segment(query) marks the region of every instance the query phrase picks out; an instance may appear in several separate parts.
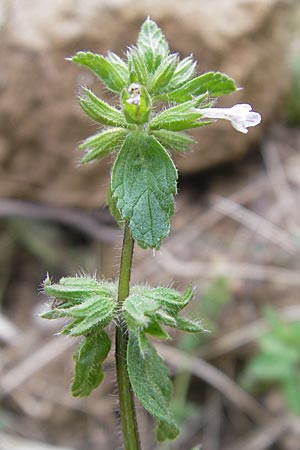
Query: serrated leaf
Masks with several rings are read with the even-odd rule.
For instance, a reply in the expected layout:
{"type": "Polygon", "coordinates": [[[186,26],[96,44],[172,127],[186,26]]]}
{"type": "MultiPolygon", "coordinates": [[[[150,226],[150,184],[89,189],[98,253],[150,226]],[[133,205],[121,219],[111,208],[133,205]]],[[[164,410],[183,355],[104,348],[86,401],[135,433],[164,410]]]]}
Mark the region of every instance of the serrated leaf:
{"type": "Polygon", "coordinates": [[[157,115],[153,118],[149,125],[149,130],[155,130],[164,129],[172,131],[179,131],[191,128],[198,127],[204,124],[198,121],[202,115],[200,111],[195,108],[199,101],[200,100],[196,100],[192,100],[175,106],[165,110],[157,115]]]}
{"type": "Polygon", "coordinates": [[[137,337],[132,332],[129,337],[127,352],[127,364],[130,381],[134,392],[145,409],[158,421],[159,427],[158,437],[160,440],[169,439],[175,439],[179,432],[176,422],[170,410],[169,405],[172,389],[172,384],[169,378],[168,371],[162,360],[157,353],[154,347],[150,342],[144,343],[146,347],[144,350],[145,354],[141,353],[137,337]]]}
{"type": "Polygon", "coordinates": [[[77,286],[70,285],[53,284],[44,286],[44,291],[47,296],[60,300],[71,301],[69,300],[81,301],[89,296],[96,294],[99,288],[99,287],[76,285],[77,286]]]}
{"type": "Polygon", "coordinates": [[[150,82],[149,91],[154,94],[161,92],[169,83],[175,71],[178,61],[178,54],[172,54],[165,58],[161,63],[156,70],[150,82]]]}
{"type": "Polygon", "coordinates": [[[83,88],[79,100],[79,102],[83,110],[91,119],[104,125],[119,127],[126,126],[125,119],[123,113],[97,97],[93,92],[86,88],[83,88]]]}
{"type": "Polygon", "coordinates": [[[107,54],[106,60],[110,62],[114,67],[116,69],[117,69],[122,78],[122,79],[126,81],[126,85],[129,81],[129,72],[127,63],[121,58],[118,55],[111,51],[110,50],[107,54]]]}
{"type": "Polygon", "coordinates": [[[159,142],[168,149],[170,150],[182,152],[186,151],[190,145],[194,143],[194,139],[190,136],[184,133],[180,132],[176,132],[168,130],[162,129],[164,130],[153,130],[152,133],[159,142]]]}
{"type": "Polygon", "coordinates": [[[75,364],[75,374],[72,386],[72,395],[75,397],[81,397],[88,396],[93,390],[99,386],[103,379],[102,364],[109,352],[111,345],[108,335],[103,331],[92,332],[94,333],[84,339],[74,356],[75,364]]]}
{"type": "Polygon", "coordinates": [[[137,46],[139,50],[143,55],[147,66],[149,71],[152,72],[156,69],[162,60],[168,56],[169,51],[169,47],[167,42],[160,28],[148,17],[146,21],[142,25],[137,41],[137,46]]]}
{"type": "Polygon", "coordinates": [[[133,47],[129,49],[127,54],[130,76],[130,82],[136,82],[140,83],[145,86],[147,86],[149,75],[145,60],[143,56],[137,48],[133,47]]]}
{"type": "Polygon", "coordinates": [[[92,71],[105,85],[109,89],[114,92],[119,93],[124,87],[129,81],[124,77],[124,72],[122,73],[119,69],[119,65],[115,66],[111,61],[111,57],[107,59],[101,55],[90,52],[79,52],[71,58],[72,61],[78,64],[86,67],[92,71]]]}
{"type": "Polygon", "coordinates": [[[170,226],[170,218],[174,211],[174,196],[176,189],[177,171],[168,154],[155,138],[143,132],[138,131],[129,133],[115,161],[112,173],[112,196],[117,199],[117,207],[123,219],[127,220],[133,237],[142,248],[159,248],[161,241],[169,234],[170,226]]]}
{"type": "Polygon", "coordinates": [[[81,319],[70,331],[69,334],[73,336],[78,336],[86,334],[94,327],[99,327],[103,328],[109,324],[113,318],[116,307],[116,303],[111,297],[98,296],[90,298],[79,305],[66,309],[60,309],[60,311],[65,317],[69,317],[76,320],[81,319]]]}
{"type": "Polygon", "coordinates": [[[139,295],[131,295],[123,302],[123,307],[124,317],[126,321],[129,328],[134,331],[147,328],[151,323],[151,319],[146,315],[156,311],[160,308],[159,304],[153,300],[145,298],[139,295]]]}
{"type": "Polygon", "coordinates": [[[115,288],[113,283],[104,282],[100,282],[90,277],[83,276],[81,277],[66,277],[62,278],[58,284],[51,284],[50,280],[46,278],[43,288],[46,295],[52,298],[65,301],[66,302],[75,300],[75,303],[81,302],[85,299],[95,294],[107,296],[112,296],[112,290],[115,288]]]}
{"type": "Polygon", "coordinates": [[[188,56],[178,63],[178,64],[170,81],[169,90],[174,90],[178,88],[182,85],[184,84],[191,79],[192,79],[195,73],[196,65],[197,63],[193,59],[191,56],[188,56]]]}
{"type": "Polygon", "coordinates": [[[151,288],[142,288],[138,286],[136,289],[140,291],[140,295],[147,299],[156,301],[160,305],[168,312],[173,315],[175,315],[181,310],[192,300],[193,296],[193,291],[192,287],[188,287],[183,295],[179,293],[175,290],[170,288],[163,287],[151,288]]]}
{"type": "Polygon", "coordinates": [[[84,141],[79,147],[81,149],[89,149],[88,153],[82,158],[81,163],[86,163],[96,159],[104,158],[111,153],[119,149],[122,145],[128,133],[128,130],[121,128],[116,128],[114,129],[108,129],[89,138],[84,141]]]}
{"type": "Polygon", "coordinates": [[[175,328],[181,331],[192,333],[198,333],[204,330],[203,326],[198,322],[193,321],[190,319],[183,317],[177,316],[176,319],[176,324],[175,328]]]}
{"type": "Polygon", "coordinates": [[[144,331],[148,334],[159,339],[170,339],[170,337],[168,333],[163,329],[157,321],[153,320],[151,320],[149,325],[146,327],[144,331]]]}
{"type": "Polygon", "coordinates": [[[177,89],[167,94],[170,101],[174,101],[179,103],[185,102],[192,99],[193,97],[208,93],[212,97],[217,97],[234,92],[236,90],[236,86],[234,80],[226,75],[222,73],[218,72],[208,72],[187,82],[177,89]]]}
{"type": "Polygon", "coordinates": [[[117,199],[112,196],[111,187],[111,186],[108,187],[107,198],[107,204],[108,204],[111,215],[116,219],[116,221],[121,229],[124,227],[125,223],[125,222],[122,218],[120,213],[117,207],[117,199]]]}
{"type": "Polygon", "coordinates": [[[165,325],[175,328],[176,326],[176,319],[171,315],[167,312],[161,309],[156,312],[150,313],[148,315],[156,321],[158,321],[164,324],[165,325]]]}

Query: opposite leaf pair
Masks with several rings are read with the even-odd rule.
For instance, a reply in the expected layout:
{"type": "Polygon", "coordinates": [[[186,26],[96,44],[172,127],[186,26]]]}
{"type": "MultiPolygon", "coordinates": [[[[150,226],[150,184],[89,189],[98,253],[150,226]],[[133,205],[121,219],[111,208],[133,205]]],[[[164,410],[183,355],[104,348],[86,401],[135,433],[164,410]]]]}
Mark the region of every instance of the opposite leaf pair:
{"type": "Polygon", "coordinates": [[[159,248],[163,239],[170,233],[170,218],[174,213],[174,194],[176,193],[177,171],[168,151],[185,151],[194,140],[183,131],[193,128],[202,127],[212,122],[204,117],[213,117],[211,110],[217,97],[234,92],[236,88],[234,81],[223,73],[212,72],[196,75],[196,61],[190,56],[180,60],[178,53],[171,53],[167,42],[160,28],[149,17],[142,26],[135,46],[129,48],[125,60],[110,51],[106,56],[80,51],[70,60],[91,70],[102,82],[107,89],[118,95],[117,104],[113,106],[100,99],[88,89],[83,88],[79,99],[81,107],[90,118],[104,127],[100,132],[85,140],[80,147],[88,152],[82,159],[83,163],[102,158],[114,152],[119,151],[113,167],[108,202],[112,213],[121,225],[126,221],[129,226],[132,236],[142,248],[159,248]],[[208,112],[209,116],[204,116],[205,108],[208,112]]]}
{"type": "Polygon", "coordinates": [[[129,340],[127,352],[127,365],[130,380],[133,390],[142,404],[155,418],[158,422],[157,434],[160,441],[167,438],[174,439],[179,432],[174,418],[169,408],[169,404],[172,386],[167,369],[151,343],[147,338],[146,333],[161,339],[169,338],[167,331],[162,328],[162,324],[187,332],[198,332],[203,330],[201,324],[177,315],[192,299],[193,293],[190,287],[183,296],[173,289],[167,288],[152,288],[144,286],[135,286],[131,288],[130,295],[120,307],[117,301],[117,288],[114,283],[101,281],[88,277],[63,277],[58,284],[51,284],[48,277],[44,284],[44,291],[53,301],[50,310],[42,314],[42,318],[51,319],[69,318],[72,322],[65,324],[60,333],[75,337],[84,336],[74,356],[75,364],[75,373],[72,385],[72,395],[77,396],[88,396],[103,380],[102,364],[109,352],[111,345],[110,339],[104,328],[113,321],[120,326],[125,323],[129,333],[129,340]]]}

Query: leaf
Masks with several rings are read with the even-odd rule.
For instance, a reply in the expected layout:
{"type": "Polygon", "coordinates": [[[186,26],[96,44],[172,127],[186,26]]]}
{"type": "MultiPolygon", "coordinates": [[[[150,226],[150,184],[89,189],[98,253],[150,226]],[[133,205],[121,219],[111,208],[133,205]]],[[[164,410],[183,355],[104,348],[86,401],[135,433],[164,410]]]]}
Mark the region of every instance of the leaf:
{"type": "Polygon", "coordinates": [[[176,316],[176,326],[175,328],[181,331],[192,333],[198,333],[202,331],[205,331],[202,325],[198,322],[196,322],[186,318],[178,316],[177,318],[176,316]]]}
{"type": "Polygon", "coordinates": [[[92,119],[104,125],[119,127],[126,126],[125,118],[121,111],[118,110],[97,97],[93,92],[86,88],[82,88],[82,93],[79,98],[80,104],[84,112],[92,119]]]}
{"type": "Polygon", "coordinates": [[[141,296],[145,297],[148,301],[153,300],[163,307],[166,311],[173,315],[175,315],[181,310],[192,300],[193,296],[193,291],[192,287],[188,287],[185,293],[182,295],[175,290],[170,288],[163,287],[151,288],[137,286],[136,288],[140,293],[141,296]]]}
{"type": "Polygon", "coordinates": [[[143,56],[139,51],[137,48],[133,47],[131,48],[130,48],[127,54],[130,74],[130,81],[133,82],[138,82],[144,85],[145,86],[147,86],[148,79],[149,77],[149,73],[143,56]]]}
{"type": "Polygon", "coordinates": [[[121,128],[116,128],[114,129],[108,129],[89,138],[84,141],[79,147],[81,149],[89,149],[88,153],[82,158],[81,163],[86,163],[96,159],[104,158],[111,153],[119,149],[122,145],[128,133],[128,130],[121,128]]]}
{"type": "Polygon", "coordinates": [[[153,130],[152,133],[159,142],[164,146],[170,150],[182,152],[188,150],[188,146],[194,143],[194,139],[190,136],[184,133],[180,132],[176,132],[168,130],[163,129],[161,130],[153,130]]]}
{"type": "Polygon", "coordinates": [[[50,297],[60,300],[80,302],[89,297],[96,294],[101,294],[105,296],[112,296],[112,290],[115,289],[114,284],[105,282],[100,282],[90,277],[82,276],[84,277],[70,277],[62,278],[58,284],[51,284],[49,278],[46,279],[43,286],[45,294],[50,297]]]}
{"type": "Polygon", "coordinates": [[[77,322],[75,326],[71,329],[69,334],[73,336],[78,336],[86,334],[91,331],[92,328],[97,327],[103,328],[109,324],[113,318],[116,307],[116,302],[112,298],[103,296],[96,296],[90,298],[84,302],[67,309],[60,309],[59,312],[64,315],[60,317],[69,317],[76,320],[80,318],[80,322],[77,322]]]}
{"type": "Polygon", "coordinates": [[[162,61],[152,77],[149,89],[150,92],[155,94],[163,90],[169,83],[175,71],[178,61],[178,54],[170,54],[166,59],[162,61]]]}
{"type": "Polygon", "coordinates": [[[145,333],[150,334],[150,335],[159,339],[170,339],[170,337],[168,333],[163,329],[157,321],[153,320],[151,320],[149,325],[145,329],[145,333]]]}
{"type": "Polygon", "coordinates": [[[112,180],[111,184],[112,196],[117,199],[117,207],[123,219],[127,220],[133,237],[142,248],[159,248],[162,240],[169,234],[170,226],[170,218],[174,211],[174,196],[176,189],[177,171],[168,154],[155,138],[143,132],[138,131],[129,133],[116,159],[112,172],[112,180]]]}
{"type": "Polygon", "coordinates": [[[146,21],[143,24],[137,40],[137,46],[139,50],[143,55],[147,66],[149,71],[152,72],[156,69],[162,60],[168,56],[169,51],[169,47],[167,42],[162,32],[155,22],[148,17],[146,21]]]}
{"type": "Polygon", "coordinates": [[[160,308],[159,304],[153,300],[145,298],[139,295],[131,295],[123,302],[123,307],[124,317],[126,321],[129,328],[134,331],[147,328],[151,324],[151,319],[146,315],[156,311],[160,308]]]}
{"type": "Polygon", "coordinates": [[[107,198],[107,204],[108,204],[111,215],[114,217],[118,224],[121,229],[124,227],[125,223],[125,222],[122,218],[120,213],[117,207],[117,199],[112,196],[111,187],[111,186],[108,187],[107,198]]]}
{"type": "Polygon", "coordinates": [[[150,130],[164,129],[172,131],[179,131],[190,128],[202,126],[204,124],[198,121],[202,115],[200,110],[195,109],[199,101],[198,99],[196,100],[192,100],[170,108],[165,110],[157,115],[153,118],[149,125],[150,130]]]}
{"type": "Polygon", "coordinates": [[[191,79],[192,79],[195,73],[195,70],[197,62],[193,60],[192,56],[188,56],[178,63],[178,64],[170,81],[169,90],[176,89],[191,79]]]}
{"type": "Polygon", "coordinates": [[[70,59],[74,62],[78,64],[86,67],[90,69],[105,85],[109,89],[114,92],[119,93],[124,87],[129,81],[124,77],[124,70],[122,73],[119,69],[119,65],[115,66],[112,62],[112,55],[107,59],[101,55],[90,52],[84,52],[80,51],[70,59]]]}
{"type": "Polygon", "coordinates": [[[193,99],[193,97],[201,95],[208,93],[212,97],[218,97],[236,91],[236,86],[234,80],[226,75],[222,73],[218,72],[208,72],[187,82],[177,89],[172,92],[169,92],[168,95],[169,100],[178,102],[179,103],[185,102],[193,99]]]}
{"type": "Polygon", "coordinates": [[[159,425],[157,436],[160,440],[171,439],[175,439],[179,432],[176,422],[170,410],[169,405],[172,389],[172,384],[169,378],[168,371],[162,360],[157,353],[154,347],[150,342],[144,343],[145,349],[145,356],[141,353],[137,337],[132,332],[129,337],[127,352],[127,364],[130,381],[134,392],[145,409],[157,420],[159,425]]]}
{"type": "Polygon", "coordinates": [[[109,352],[111,344],[109,337],[104,331],[97,331],[84,339],[74,356],[75,364],[75,373],[74,380],[72,384],[72,395],[75,397],[82,397],[90,395],[91,391],[99,386],[103,379],[102,364],[109,352]]]}
{"type": "Polygon", "coordinates": [[[72,286],[57,284],[44,285],[44,291],[47,296],[60,300],[69,301],[74,299],[76,304],[78,300],[81,301],[85,298],[96,293],[98,291],[98,287],[81,285],[72,286]]]}
{"type": "Polygon", "coordinates": [[[121,58],[118,55],[111,51],[110,50],[107,54],[106,60],[110,62],[118,72],[121,76],[124,81],[126,81],[126,85],[129,81],[129,72],[127,63],[121,58]]]}

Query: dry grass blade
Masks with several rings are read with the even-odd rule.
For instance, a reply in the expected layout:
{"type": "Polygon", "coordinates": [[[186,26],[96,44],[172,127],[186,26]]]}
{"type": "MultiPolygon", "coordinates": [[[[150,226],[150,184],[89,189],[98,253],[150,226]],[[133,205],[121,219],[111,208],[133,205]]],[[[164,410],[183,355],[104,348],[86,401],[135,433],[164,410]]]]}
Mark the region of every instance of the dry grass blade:
{"type": "Polygon", "coordinates": [[[226,199],[218,196],[214,196],[217,201],[214,206],[217,211],[222,213],[233,219],[259,234],[266,239],[282,248],[284,250],[291,254],[295,254],[299,249],[299,245],[295,243],[291,235],[264,218],[229,199],[226,199]]]}
{"type": "Polygon", "coordinates": [[[261,430],[255,433],[254,436],[248,438],[241,441],[236,445],[232,445],[224,450],[266,450],[268,449],[289,431],[291,424],[291,419],[287,416],[283,417],[275,420],[261,430]]]}
{"type": "Polygon", "coordinates": [[[40,348],[26,359],[3,375],[0,380],[0,396],[4,396],[7,395],[23,383],[30,377],[65,352],[74,343],[66,339],[60,339],[56,337],[40,348]]]}
{"type": "Polygon", "coordinates": [[[54,446],[43,443],[44,442],[31,441],[15,437],[4,434],[0,434],[0,446],[1,450],[73,450],[68,447],[54,446]]]}
{"type": "MultiPolygon", "coordinates": [[[[293,222],[300,222],[300,205],[294,193],[289,185],[285,170],[281,162],[277,146],[273,141],[265,144],[264,148],[262,152],[266,166],[268,176],[273,189],[277,197],[282,210],[293,222]]],[[[291,231],[294,229],[291,226],[291,231]]]]}
{"type": "Polygon", "coordinates": [[[20,331],[16,328],[14,324],[2,314],[0,312],[0,340],[7,344],[11,344],[13,345],[20,335],[20,331]]]}
{"type": "Polygon", "coordinates": [[[118,231],[109,226],[104,225],[100,223],[94,218],[83,211],[76,211],[76,210],[59,207],[40,205],[18,200],[0,200],[0,218],[23,217],[32,219],[56,221],[57,222],[72,227],[85,233],[90,237],[100,241],[109,243],[114,242],[118,239],[119,235],[118,231]]]}
{"type": "Polygon", "coordinates": [[[160,344],[158,347],[159,351],[169,364],[177,369],[181,369],[184,368],[188,370],[194,375],[200,378],[212,386],[239,408],[250,416],[256,423],[264,423],[270,419],[266,410],[239,386],[223,373],[219,370],[205,361],[199,358],[187,355],[183,352],[172,347],[160,344]]]}
{"type": "Polygon", "coordinates": [[[225,276],[231,279],[244,279],[260,281],[265,281],[293,286],[300,287],[300,276],[298,271],[273,266],[236,262],[223,261],[216,264],[216,263],[194,261],[181,261],[166,250],[162,250],[157,256],[157,263],[169,273],[173,276],[190,279],[194,279],[198,277],[215,278],[219,276],[225,276]]]}
{"type": "MultiPolygon", "coordinates": [[[[201,349],[201,357],[212,359],[231,352],[238,350],[238,349],[255,341],[268,330],[268,322],[264,319],[260,319],[222,336],[201,349]]],[[[300,305],[295,304],[287,307],[275,310],[280,319],[286,322],[290,322],[300,320],[300,305]]]]}

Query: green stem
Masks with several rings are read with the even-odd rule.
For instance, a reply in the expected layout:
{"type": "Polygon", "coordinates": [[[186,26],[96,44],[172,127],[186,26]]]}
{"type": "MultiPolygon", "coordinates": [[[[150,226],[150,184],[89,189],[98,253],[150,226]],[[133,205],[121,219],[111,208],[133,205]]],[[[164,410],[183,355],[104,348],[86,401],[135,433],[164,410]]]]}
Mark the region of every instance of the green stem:
{"type": "MultiPolygon", "coordinates": [[[[119,400],[121,417],[123,434],[124,438],[125,450],[140,450],[141,448],[137,425],[135,407],[133,395],[128,374],[126,362],[128,338],[128,331],[125,324],[121,321],[116,328],[116,347],[115,352],[117,372],[117,378],[119,394],[119,400]]],[[[118,294],[118,302],[120,307],[129,294],[129,287],[132,263],[134,241],[131,235],[128,225],[125,225],[119,277],[118,294]]]]}

